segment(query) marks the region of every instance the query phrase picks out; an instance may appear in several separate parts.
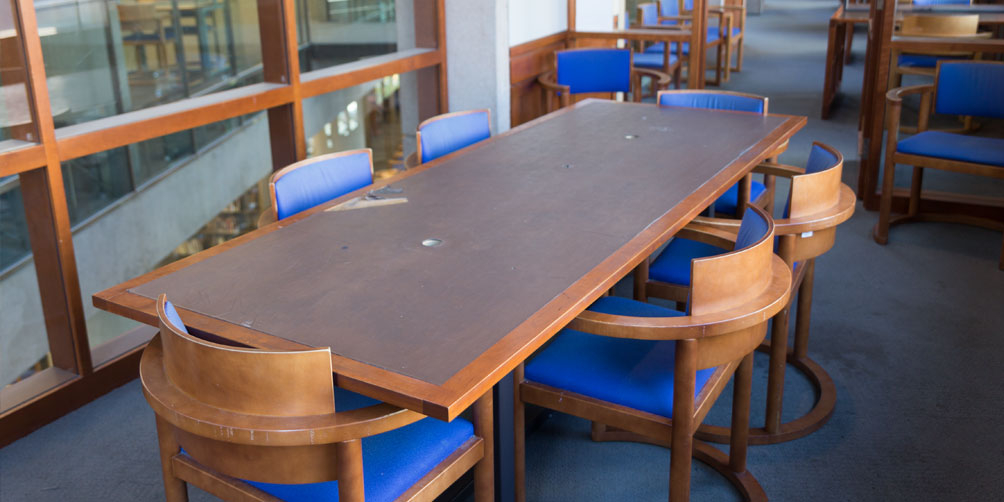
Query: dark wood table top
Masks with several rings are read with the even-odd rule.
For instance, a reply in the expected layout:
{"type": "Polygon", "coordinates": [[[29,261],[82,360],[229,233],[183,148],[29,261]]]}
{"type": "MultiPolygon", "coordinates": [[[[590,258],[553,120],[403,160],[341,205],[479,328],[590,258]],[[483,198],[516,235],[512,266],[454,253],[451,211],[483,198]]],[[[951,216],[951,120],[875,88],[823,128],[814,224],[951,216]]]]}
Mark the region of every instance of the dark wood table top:
{"type": "Polygon", "coordinates": [[[344,211],[323,210],[365,192],[361,190],[94,295],[94,306],[156,326],[154,298],[163,292],[178,306],[189,328],[253,347],[283,349],[331,346],[337,384],[447,421],[454,418],[704,208],[804,125],[805,117],[773,116],[588,100],[378,184],[402,189],[408,203],[344,211]],[[422,245],[427,238],[443,241],[433,248],[422,245]]]}

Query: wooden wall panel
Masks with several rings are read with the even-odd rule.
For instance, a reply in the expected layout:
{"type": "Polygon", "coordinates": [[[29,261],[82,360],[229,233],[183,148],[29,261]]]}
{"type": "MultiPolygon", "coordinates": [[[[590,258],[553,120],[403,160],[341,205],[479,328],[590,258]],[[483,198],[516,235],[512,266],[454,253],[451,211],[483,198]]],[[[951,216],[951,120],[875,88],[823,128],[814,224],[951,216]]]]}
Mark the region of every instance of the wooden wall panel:
{"type": "Polygon", "coordinates": [[[568,41],[567,32],[562,32],[538,39],[510,48],[510,73],[511,123],[513,127],[534,119],[546,113],[545,106],[545,98],[542,88],[536,83],[537,77],[554,68],[554,51],[566,49],[568,41]]]}

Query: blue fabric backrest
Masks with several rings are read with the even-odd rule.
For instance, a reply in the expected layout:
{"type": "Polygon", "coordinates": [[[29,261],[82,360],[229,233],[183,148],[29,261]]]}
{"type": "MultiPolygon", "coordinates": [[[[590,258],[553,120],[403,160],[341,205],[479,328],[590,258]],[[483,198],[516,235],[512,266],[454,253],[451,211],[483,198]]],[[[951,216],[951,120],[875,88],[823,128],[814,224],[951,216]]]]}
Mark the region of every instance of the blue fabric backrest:
{"type": "Polygon", "coordinates": [[[488,138],[490,137],[489,114],[485,109],[473,112],[447,116],[430,121],[419,128],[421,138],[422,162],[427,162],[488,138]]]}
{"type": "MultiPolygon", "coordinates": [[[[678,0],[661,0],[659,3],[659,15],[664,17],[679,16],[680,14],[678,0]]],[[[675,20],[666,20],[661,23],[667,25],[677,24],[679,22],[675,20]]]]}
{"type": "Polygon", "coordinates": [[[767,233],[769,226],[767,220],[756,211],[747,209],[744,214],[737,237],[734,250],[739,250],[750,246],[758,241],[767,233]]]}
{"type": "Polygon", "coordinates": [[[189,334],[185,326],[172,303],[169,301],[165,301],[165,315],[168,322],[179,331],[189,334]]]}
{"type": "Polygon", "coordinates": [[[658,25],[658,6],[652,2],[647,4],[642,4],[638,6],[640,18],[639,23],[642,25],[658,25]]]}
{"type": "Polygon", "coordinates": [[[942,62],[939,67],[936,95],[935,112],[941,114],[982,116],[987,117],[1004,118],[1004,63],[952,62],[942,62]]]}
{"type": "Polygon", "coordinates": [[[281,176],[275,183],[275,190],[277,217],[280,220],[368,185],[372,183],[372,176],[370,154],[367,150],[358,153],[321,160],[295,169],[281,176]]]}
{"type": "Polygon", "coordinates": [[[659,99],[659,106],[669,106],[699,108],[764,113],[764,100],[740,95],[721,93],[695,92],[671,92],[662,94],[659,99]]]}
{"type": "Polygon", "coordinates": [[[967,5],[971,4],[971,0],[913,0],[913,5],[918,6],[941,5],[967,5]]]}
{"type": "Polygon", "coordinates": [[[813,145],[805,169],[805,174],[810,174],[820,172],[834,166],[838,160],[837,156],[828,150],[818,145],[813,145]]]}
{"type": "Polygon", "coordinates": [[[570,94],[600,92],[631,92],[631,51],[627,49],[578,49],[557,52],[557,84],[570,86],[570,94]]]}

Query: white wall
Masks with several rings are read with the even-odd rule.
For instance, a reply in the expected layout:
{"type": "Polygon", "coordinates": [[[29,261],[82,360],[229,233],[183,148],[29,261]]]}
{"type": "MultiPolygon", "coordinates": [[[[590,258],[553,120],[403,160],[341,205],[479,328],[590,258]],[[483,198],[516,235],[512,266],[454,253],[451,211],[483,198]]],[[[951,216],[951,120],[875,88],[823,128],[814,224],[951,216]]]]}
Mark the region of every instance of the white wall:
{"type": "Polygon", "coordinates": [[[446,0],[446,29],[449,95],[449,111],[456,111],[486,108],[491,110],[493,132],[498,133],[509,129],[510,119],[509,58],[508,22],[511,18],[510,2],[506,0],[497,0],[493,2],[474,2],[467,0],[446,0]]]}
{"type": "Polygon", "coordinates": [[[521,44],[566,30],[568,26],[567,0],[509,0],[509,45],[513,46],[521,44]]]}
{"type": "Polygon", "coordinates": [[[620,14],[622,16],[625,9],[624,0],[576,0],[576,18],[575,22],[577,30],[588,31],[610,31],[613,27],[613,16],[620,14]]]}

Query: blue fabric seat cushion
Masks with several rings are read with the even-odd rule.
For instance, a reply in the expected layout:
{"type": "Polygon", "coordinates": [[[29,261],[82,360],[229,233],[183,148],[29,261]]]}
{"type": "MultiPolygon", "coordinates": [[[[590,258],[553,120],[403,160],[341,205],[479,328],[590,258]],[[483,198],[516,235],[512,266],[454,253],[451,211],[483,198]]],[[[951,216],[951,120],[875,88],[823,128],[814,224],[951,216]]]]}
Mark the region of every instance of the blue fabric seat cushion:
{"type": "Polygon", "coordinates": [[[937,131],[925,131],[899,141],[896,148],[899,153],[919,155],[980,164],[985,164],[1004,167],[1004,139],[956,134],[937,131]]]}
{"type": "Polygon", "coordinates": [[[686,286],[690,286],[691,263],[693,259],[718,255],[729,251],[729,250],[701,242],[683,238],[674,238],[663,251],[649,266],[649,277],[654,280],[674,284],[686,286]]]}
{"type": "MultiPolygon", "coordinates": [[[[664,57],[662,52],[646,52],[644,53],[636,53],[633,57],[633,66],[645,68],[663,69],[664,57]]],[[[669,60],[671,65],[675,64],[678,61],[676,55],[670,53],[669,60]]]]}
{"type": "Polygon", "coordinates": [[[926,54],[900,54],[898,61],[898,66],[902,67],[917,68],[936,68],[938,60],[946,60],[967,59],[967,56],[938,56],[926,54]]]}
{"type": "MultiPolygon", "coordinates": [[[[427,418],[404,427],[362,439],[362,446],[365,492],[366,502],[391,501],[398,497],[450,455],[475,434],[471,422],[459,418],[449,423],[427,418]]],[[[296,485],[249,482],[250,484],[278,498],[289,501],[338,501],[338,481],[296,485]]],[[[377,404],[376,400],[336,387],[335,395],[336,409],[340,412],[377,404]]]]}
{"type": "MultiPolygon", "coordinates": [[[[673,403],[675,342],[625,339],[599,336],[568,329],[564,329],[525,366],[525,375],[528,380],[598,399],[666,417],[672,419],[673,403]]],[[[619,297],[602,297],[591,306],[589,310],[608,314],[644,317],[676,317],[685,315],[677,311],[646,303],[619,297]]],[[[707,383],[715,369],[711,368],[696,372],[695,398],[707,383]]]]}
{"type": "MultiPolygon", "coordinates": [[[[737,210],[739,190],[739,185],[736,184],[731,187],[721,196],[714,203],[715,213],[735,214],[737,210]]],[[[765,185],[757,181],[752,181],[750,191],[750,201],[756,201],[766,190],[765,185]]]]}
{"type": "MultiPolygon", "coordinates": [[[[644,53],[662,53],[665,48],[665,42],[659,42],[650,45],[645,49],[644,53]]],[[[712,42],[718,39],[718,27],[708,27],[708,32],[707,41],[712,42]]],[[[682,50],[683,54],[689,54],[689,43],[684,42],[682,50]]],[[[733,36],[739,35],[741,31],[739,28],[733,28],[733,36]]],[[[676,52],[676,44],[675,42],[671,44],[671,51],[674,55],[676,52]]],[[[639,55],[635,54],[636,62],[639,55]]]]}

